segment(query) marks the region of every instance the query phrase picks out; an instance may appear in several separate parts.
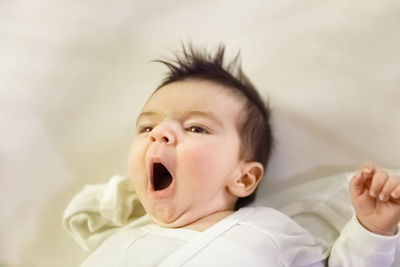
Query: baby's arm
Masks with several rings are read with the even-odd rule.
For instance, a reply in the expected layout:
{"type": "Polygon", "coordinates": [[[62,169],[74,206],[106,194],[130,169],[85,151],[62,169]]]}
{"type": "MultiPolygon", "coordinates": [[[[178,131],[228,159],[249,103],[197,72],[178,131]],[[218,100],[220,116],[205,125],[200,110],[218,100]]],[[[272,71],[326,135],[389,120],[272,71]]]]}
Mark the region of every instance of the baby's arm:
{"type": "Polygon", "coordinates": [[[394,265],[397,246],[399,242],[398,224],[400,220],[400,177],[392,175],[371,165],[367,165],[352,178],[349,187],[351,199],[356,215],[344,228],[332,248],[328,266],[378,266],[382,267],[397,266],[398,262],[394,265]]]}

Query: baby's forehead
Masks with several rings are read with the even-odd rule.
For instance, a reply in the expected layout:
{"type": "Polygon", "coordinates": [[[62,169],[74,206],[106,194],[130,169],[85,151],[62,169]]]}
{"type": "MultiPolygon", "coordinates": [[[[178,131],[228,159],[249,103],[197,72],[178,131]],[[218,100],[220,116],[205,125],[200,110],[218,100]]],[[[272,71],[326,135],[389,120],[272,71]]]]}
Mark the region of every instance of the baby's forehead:
{"type": "Polygon", "coordinates": [[[194,79],[173,82],[163,86],[154,91],[143,107],[142,113],[151,112],[161,112],[164,110],[183,110],[195,110],[203,112],[212,112],[212,110],[220,110],[221,108],[225,108],[231,112],[242,113],[243,109],[243,105],[245,97],[236,89],[214,81],[194,79]]]}
{"type": "MultiPolygon", "coordinates": [[[[156,89],[148,99],[144,106],[145,109],[147,103],[149,103],[153,98],[157,97],[162,90],[161,98],[165,98],[167,100],[168,98],[178,98],[177,100],[179,100],[179,94],[177,97],[175,88],[176,89],[178,86],[180,93],[192,92],[188,94],[185,94],[186,100],[193,99],[198,100],[200,96],[202,100],[206,99],[210,100],[223,98],[228,98],[237,104],[238,108],[245,101],[246,97],[237,89],[231,86],[226,85],[220,82],[214,81],[213,80],[197,79],[192,78],[187,80],[173,82],[156,89]]],[[[201,104],[202,102],[198,103],[201,104]]]]}

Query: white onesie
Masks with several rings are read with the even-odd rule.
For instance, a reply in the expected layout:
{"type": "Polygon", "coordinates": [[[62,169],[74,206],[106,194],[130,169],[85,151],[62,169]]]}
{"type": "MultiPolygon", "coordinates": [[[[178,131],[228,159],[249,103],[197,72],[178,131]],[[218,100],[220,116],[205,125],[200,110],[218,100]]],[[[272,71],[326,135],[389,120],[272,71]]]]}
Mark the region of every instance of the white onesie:
{"type": "MultiPolygon", "coordinates": [[[[153,224],[138,228],[126,228],[112,235],[83,263],[82,267],[108,267],[147,266],[174,267],[183,266],[187,267],[214,266],[265,266],[269,267],[286,266],[324,266],[329,252],[322,247],[309,233],[284,214],[271,208],[263,207],[247,207],[243,208],[202,232],[195,231],[182,228],[163,228],[153,224]]],[[[394,250],[397,237],[393,237],[376,240],[369,240],[368,244],[355,242],[345,236],[337,241],[330,260],[330,266],[379,266],[370,264],[383,263],[378,267],[390,266],[394,256],[394,250]],[[359,252],[364,249],[368,252],[352,255],[352,251],[359,252]]],[[[363,230],[350,234],[356,234],[356,238],[365,241],[371,237],[369,232],[363,230]]],[[[346,229],[358,229],[357,221],[353,220],[349,224],[346,229]]],[[[349,235],[348,231],[344,231],[344,235],[349,235]]]]}

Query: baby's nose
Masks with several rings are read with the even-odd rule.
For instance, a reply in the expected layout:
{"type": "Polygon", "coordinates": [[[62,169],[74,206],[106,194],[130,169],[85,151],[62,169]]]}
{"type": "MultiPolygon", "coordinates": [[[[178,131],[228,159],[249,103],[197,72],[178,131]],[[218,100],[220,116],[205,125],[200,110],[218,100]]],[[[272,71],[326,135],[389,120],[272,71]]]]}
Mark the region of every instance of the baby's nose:
{"type": "Polygon", "coordinates": [[[176,138],[172,130],[173,129],[169,129],[166,127],[161,125],[154,127],[150,134],[150,138],[151,142],[157,142],[169,144],[175,144],[176,138]]]}

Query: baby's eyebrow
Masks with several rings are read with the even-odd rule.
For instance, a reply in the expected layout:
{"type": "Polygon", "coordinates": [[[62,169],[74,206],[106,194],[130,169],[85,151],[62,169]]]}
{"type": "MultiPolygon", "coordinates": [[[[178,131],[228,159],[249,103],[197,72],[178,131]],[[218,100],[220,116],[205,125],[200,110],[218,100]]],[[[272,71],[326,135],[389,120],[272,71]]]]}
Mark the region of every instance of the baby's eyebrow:
{"type": "Polygon", "coordinates": [[[203,111],[192,110],[192,111],[185,112],[185,116],[188,117],[196,116],[203,117],[207,118],[213,121],[218,124],[218,126],[222,127],[223,125],[222,121],[216,116],[211,112],[207,112],[203,111]]]}
{"type": "Polygon", "coordinates": [[[159,115],[155,112],[151,112],[152,111],[148,112],[144,112],[140,113],[140,115],[138,117],[136,121],[136,125],[138,125],[139,121],[144,117],[156,117],[159,115]]]}
{"type": "MultiPolygon", "coordinates": [[[[186,111],[182,114],[185,119],[188,118],[195,116],[204,117],[213,121],[221,127],[223,126],[223,124],[221,120],[211,112],[201,111],[196,110],[192,110],[190,111],[186,111]]],[[[160,117],[160,114],[156,113],[158,112],[149,111],[145,111],[147,112],[142,112],[138,117],[136,123],[137,125],[143,117],[160,117]]]]}

